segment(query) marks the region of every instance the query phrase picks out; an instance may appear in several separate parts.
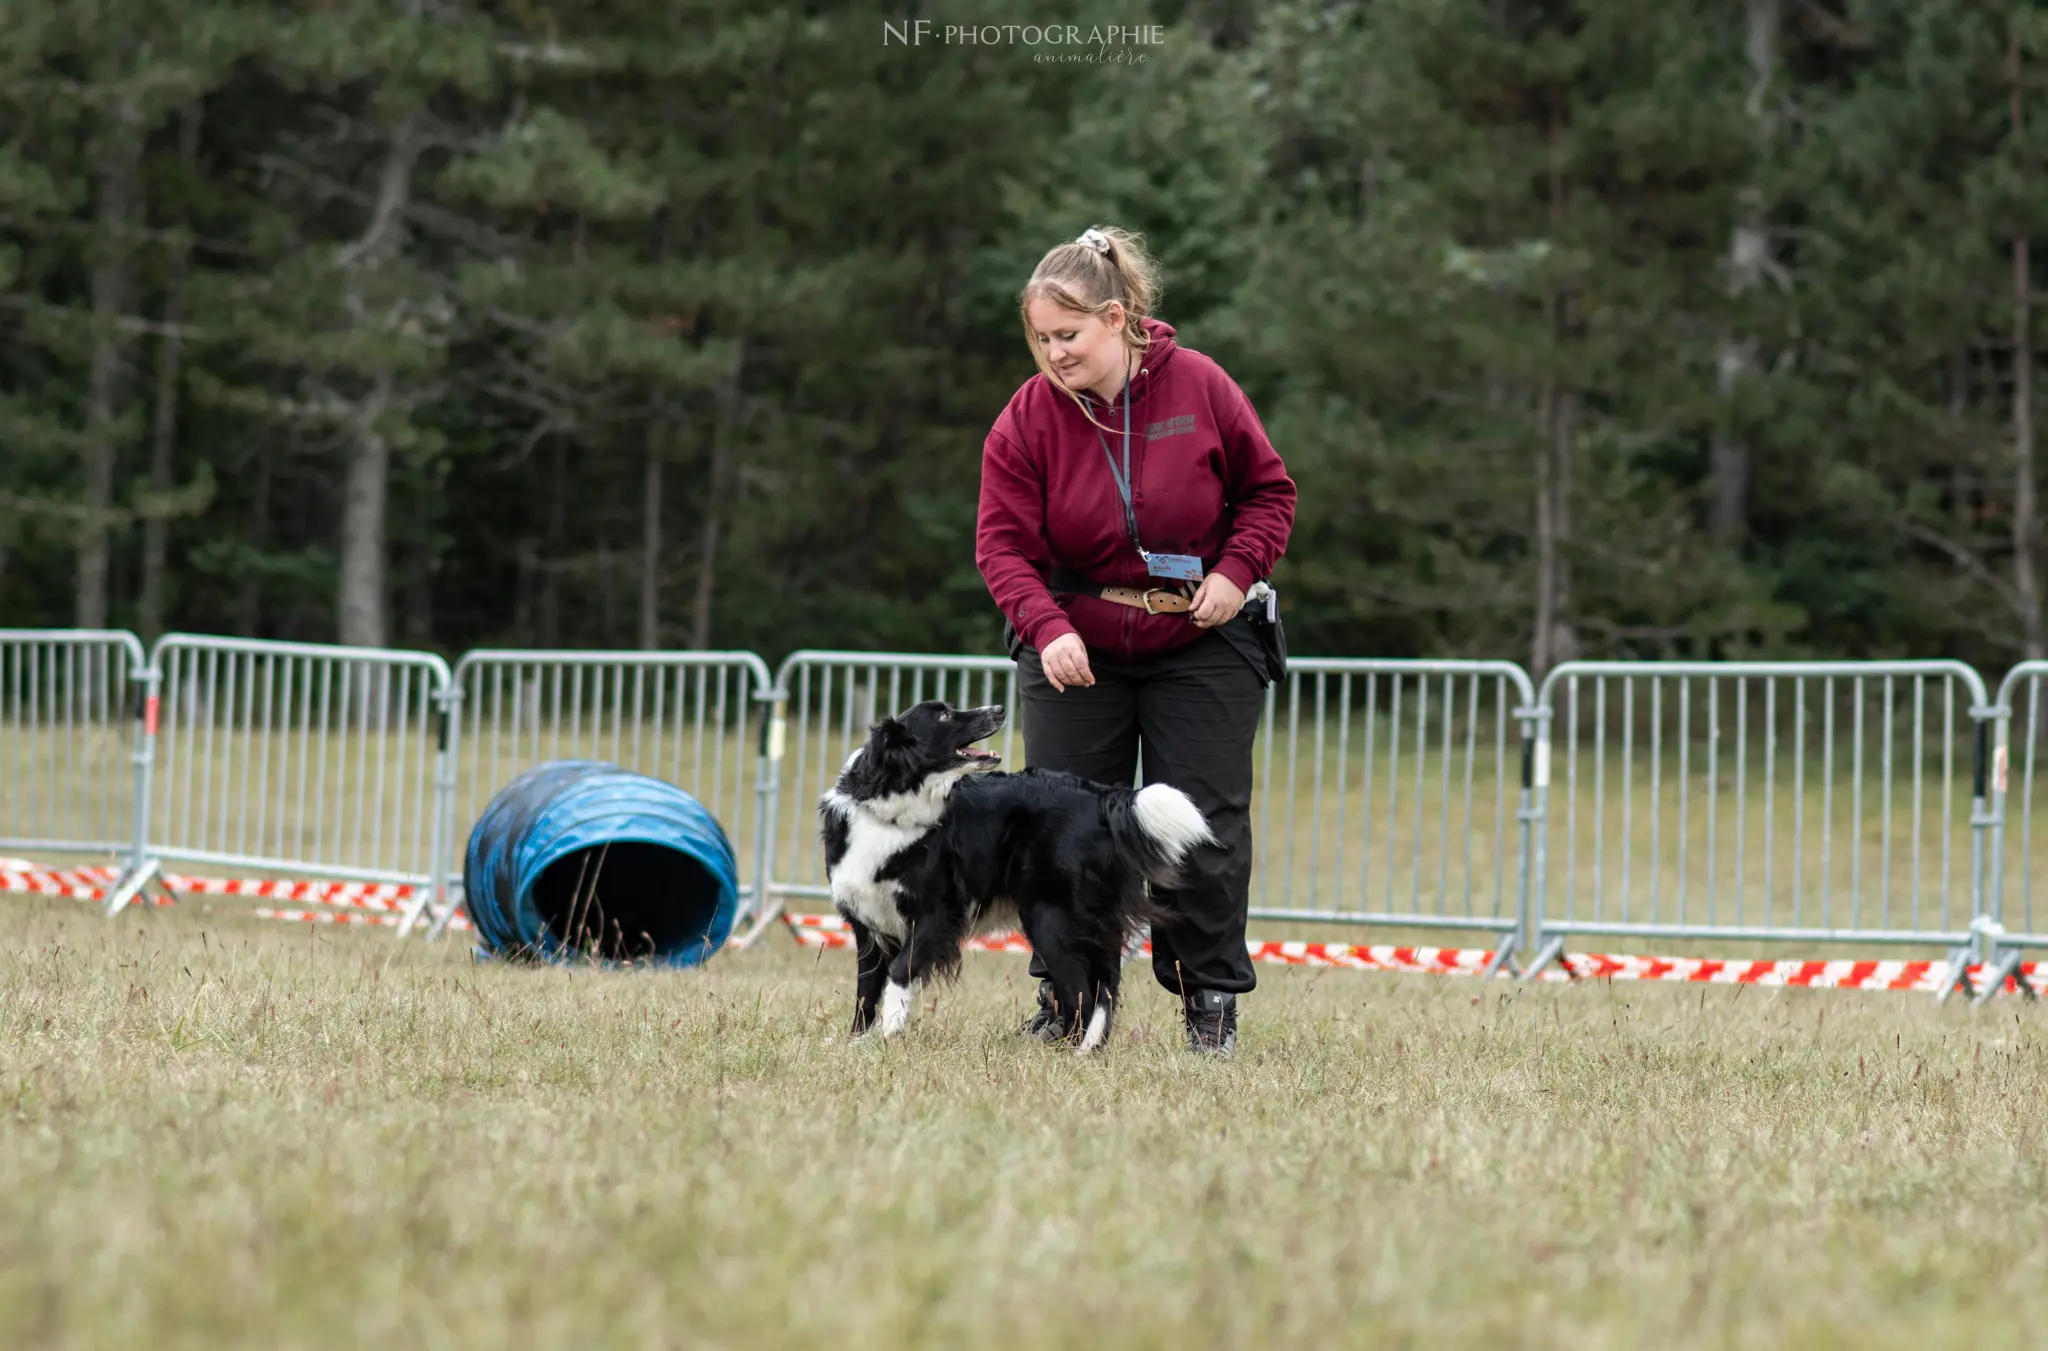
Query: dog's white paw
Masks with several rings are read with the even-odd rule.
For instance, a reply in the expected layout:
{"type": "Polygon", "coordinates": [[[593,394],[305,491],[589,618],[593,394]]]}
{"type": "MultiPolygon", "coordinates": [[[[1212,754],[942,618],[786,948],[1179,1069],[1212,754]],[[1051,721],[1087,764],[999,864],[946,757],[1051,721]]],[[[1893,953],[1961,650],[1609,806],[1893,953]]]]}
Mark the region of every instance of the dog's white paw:
{"type": "Polygon", "coordinates": [[[881,1030],[884,1037],[895,1036],[904,1031],[908,1024],[911,1006],[911,994],[909,988],[892,981],[886,986],[882,1002],[881,1017],[881,1030]]]}
{"type": "Polygon", "coordinates": [[[1086,1055],[1102,1047],[1107,1041],[1110,1022],[1110,1012],[1107,1003],[1098,1000],[1076,1054],[1086,1055]]]}

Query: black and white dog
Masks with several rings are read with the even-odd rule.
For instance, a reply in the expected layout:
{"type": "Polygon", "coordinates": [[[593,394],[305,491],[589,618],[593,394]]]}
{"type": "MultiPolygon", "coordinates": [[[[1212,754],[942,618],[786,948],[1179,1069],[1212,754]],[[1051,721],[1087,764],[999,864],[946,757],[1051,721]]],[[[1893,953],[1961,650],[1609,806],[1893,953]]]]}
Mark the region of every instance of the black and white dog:
{"type": "Polygon", "coordinates": [[[1000,757],[974,746],[1001,729],[1002,708],[959,709],[930,700],[877,723],[819,804],[825,855],[833,902],[856,936],[858,967],[853,1035],[867,1034],[879,1013],[885,1038],[905,1029],[918,983],[958,974],[963,941],[977,931],[1019,926],[1048,969],[1062,1022],[1086,1053],[1109,1039],[1126,938],[1138,924],[1153,917],[1144,884],[1174,886],[1189,852],[1216,839],[1194,802],[1170,786],[1110,787],[1052,770],[995,773],[1000,757]]]}

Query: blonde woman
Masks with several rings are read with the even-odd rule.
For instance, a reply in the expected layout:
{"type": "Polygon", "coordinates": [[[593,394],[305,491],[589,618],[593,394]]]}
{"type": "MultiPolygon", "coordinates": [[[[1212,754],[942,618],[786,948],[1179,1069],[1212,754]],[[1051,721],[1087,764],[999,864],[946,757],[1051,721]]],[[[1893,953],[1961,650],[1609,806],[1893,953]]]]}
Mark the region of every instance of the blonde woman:
{"type": "MultiPolygon", "coordinates": [[[[1251,868],[1252,744],[1267,685],[1284,671],[1284,643],[1268,578],[1289,540],[1297,491],[1245,394],[1213,359],[1177,345],[1172,327],[1153,317],[1158,273],[1136,236],[1104,226],[1047,252],[1019,297],[1023,322],[1039,371],[1010,400],[985,442],[977,531],[977,564],[1008,623],[1006,638],[1018,663],[1027,761],[1107,783],[1165,783],[1191,796],[1221,843],[1195,860],[1188,886],[1157,896],[1169,916],[1152,931],[1154,977],[1181,1001],[1188,1043],[1196,1050],[1228,1056],[1236,1048],[1237,998],[1257,983],[1245,942],[1251,868]]],[[[1040,1007],[1022,1031],[1048,1040],[1071,1034],[1073,1017],[1034,959],[1040,1007]]]]}

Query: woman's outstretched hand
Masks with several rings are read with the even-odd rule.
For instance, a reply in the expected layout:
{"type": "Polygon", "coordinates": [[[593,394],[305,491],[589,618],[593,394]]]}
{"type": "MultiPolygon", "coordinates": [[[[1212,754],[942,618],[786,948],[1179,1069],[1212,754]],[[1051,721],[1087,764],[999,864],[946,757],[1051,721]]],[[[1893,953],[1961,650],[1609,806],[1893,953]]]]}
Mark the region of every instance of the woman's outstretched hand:
{"type": "Polygon", "coordinates": [[[1046,645],[1040,654],[1042,667],[1056,691],[1063,692],[1069,686],[1092,686],[1094,682],[1085,645],[1078,635],[1070,632],[1062,635],[1046,645]]]}

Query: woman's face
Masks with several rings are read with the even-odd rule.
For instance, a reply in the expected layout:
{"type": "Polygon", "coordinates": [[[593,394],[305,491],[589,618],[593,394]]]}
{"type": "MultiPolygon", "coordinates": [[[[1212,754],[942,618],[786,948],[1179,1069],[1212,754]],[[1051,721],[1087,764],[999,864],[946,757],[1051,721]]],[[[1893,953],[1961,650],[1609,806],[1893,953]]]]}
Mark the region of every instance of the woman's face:
{"type": "Polygon", "coordinates": [[[1073,311],[1043,297],[1031,300],[1025,312],[1034,338],[1052,371],[1071,389],[1093,389],[1107,397],[1121,387],[1127,361],[1127,349],[1120,330],[1125,318],[1121,305],[1113,305],[1100,316],[1073,311]]]}

